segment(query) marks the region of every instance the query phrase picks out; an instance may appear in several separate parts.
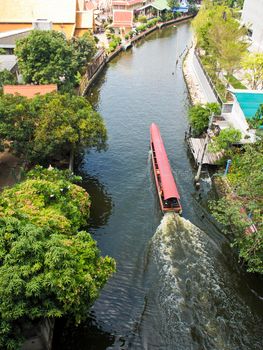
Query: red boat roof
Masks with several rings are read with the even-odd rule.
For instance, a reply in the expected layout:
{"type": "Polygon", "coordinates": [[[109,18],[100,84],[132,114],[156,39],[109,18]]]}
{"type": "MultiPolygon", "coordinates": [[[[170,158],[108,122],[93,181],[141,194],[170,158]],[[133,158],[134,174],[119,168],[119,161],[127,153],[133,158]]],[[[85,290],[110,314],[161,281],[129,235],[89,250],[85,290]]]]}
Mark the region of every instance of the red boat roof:
{"type": "Polygon", "coordinates": [[[180,198],[170,166],[170,164],[166,152],[162,139],[158,126],[154,123],[152,123],[150,130],[151,135],[151,139],[153,143],[160,174],[161,181],[164,198],[165,200],[171,198],[180,198]]]}

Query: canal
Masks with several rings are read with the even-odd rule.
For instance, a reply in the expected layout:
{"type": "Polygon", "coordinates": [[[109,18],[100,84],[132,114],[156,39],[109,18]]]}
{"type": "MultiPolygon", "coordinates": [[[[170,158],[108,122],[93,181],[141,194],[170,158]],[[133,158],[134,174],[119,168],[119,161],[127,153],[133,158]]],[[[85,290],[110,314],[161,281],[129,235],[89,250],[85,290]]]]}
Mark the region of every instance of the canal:
{"type": "Polygon", "coordinates": [[[210,188],[209,181],[204,180],[201,192],[197,193],[193,185],[194,172],[184,139],[184,134],[187,129],[187,113],[189,102],[187,90],[182,73],[182,59],[192,40],[192,35],[189,24],[180,24],[176,29],[172,26],[152,34],[134,47],[113,60],[102,74],[89,95],[89,100],[105,119],[108,131],[108,148],[106,152],[87,152],[80,167],[85,186],[93,198],[92,216],[89,229],[104,255],[108,254],[116,259],[117,271],[106,286],[91,311],[87,323],[77,328],[61,323],[56,326],[54,349],[84,350],[121,349],[148,349],[187,350],[208,349],[251,350],[262,349],[263,320],[262,311],[262,295],[256,282],[239,268],[227,241],[204,210],[201,197],[206,198],[210,188]],[[149,155],[149,126],[155,121],[159,126],[179,189],[183,208],[183,217],[175,219],[170,216],[162,217],[157,200],[149,155]]]}

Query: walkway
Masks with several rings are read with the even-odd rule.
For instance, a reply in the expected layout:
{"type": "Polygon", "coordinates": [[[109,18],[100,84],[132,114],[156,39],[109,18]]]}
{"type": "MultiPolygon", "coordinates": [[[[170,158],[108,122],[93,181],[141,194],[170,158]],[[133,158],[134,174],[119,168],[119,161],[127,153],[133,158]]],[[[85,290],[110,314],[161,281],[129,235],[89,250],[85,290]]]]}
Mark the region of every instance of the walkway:
{"type": "Polygon", "coordinates": [[[185,60],[184,67],[183,67],[185,78],[187,82],[188,87],[191,98],[193,104],[202,104],[214,102],[217,102],[217,99],[209,84],[199,63],[194,54],[194,45],[192,45],[185,60]]]}

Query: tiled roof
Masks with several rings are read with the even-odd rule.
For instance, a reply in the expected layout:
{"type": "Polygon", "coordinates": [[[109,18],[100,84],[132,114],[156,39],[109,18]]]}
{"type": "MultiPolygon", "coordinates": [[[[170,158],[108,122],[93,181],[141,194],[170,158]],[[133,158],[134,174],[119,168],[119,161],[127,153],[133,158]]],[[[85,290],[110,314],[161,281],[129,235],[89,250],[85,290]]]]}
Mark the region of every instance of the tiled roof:
{"type": "Polygon", "coordinates": [[[4,94],[14,94],[12,95],[18,94],[25,97],[30,98],[31,98],[38,94],[43,95],[56,91],[57,91],[57,85],[55,84],[50,84],[48,85],[5,85],[3,86],[3,90],[4,94]]]}
{"type": "Polygon", "coordinates": [[[112,26],[115,27],[132,27],[133,21],[133,13],[132,11],[120,10],[114,10],[113,13],[113,22],[112,26]]]}
{"type": "Polygon", "coordinates": [[[85,4],[85,10],[92,10],[96,8],[95,4],[91,1],[86,1],[85,4]]]}
{"type": "Polygon", "coordinates": [[[112,5],[118,5],[127,6],[128,5],[128,1],[122,0],[112,0],[112,5]]]}

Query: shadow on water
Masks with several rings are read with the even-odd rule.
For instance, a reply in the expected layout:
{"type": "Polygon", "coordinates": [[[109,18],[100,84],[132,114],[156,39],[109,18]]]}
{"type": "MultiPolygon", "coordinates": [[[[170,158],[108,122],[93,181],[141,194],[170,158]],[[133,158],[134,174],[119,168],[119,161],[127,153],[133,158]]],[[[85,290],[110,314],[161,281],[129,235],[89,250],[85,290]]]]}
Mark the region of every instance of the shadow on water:
{"type": "Polygon", "coordinates": [[[73,324],[72,325],[65,322],[65,320],[60,320],[56,322],[54,334],[55,334],[52,349],[63,350],[81,349],[90,350],[103,350],[111,346],[114,342],[114,336],[104,331],[96,324],[96,320],[91,316],[90,316],[89,320],[85,323],[78,327],[73,324]]]}
{"type": "Polygon", "coordinates": [[[99,181],[97,177],[88,175],[90,174],[85,173],[80,170],[78,174],[82,176],[82,186],[86,189],[90,196],[91,200],[90,217],[88,223],[88,229],[90,233],[99,228],[107,225],[110,216],[112,212],[113,207],[113,203],[110,195],[107,191],[104,185],[99,181]]]}

